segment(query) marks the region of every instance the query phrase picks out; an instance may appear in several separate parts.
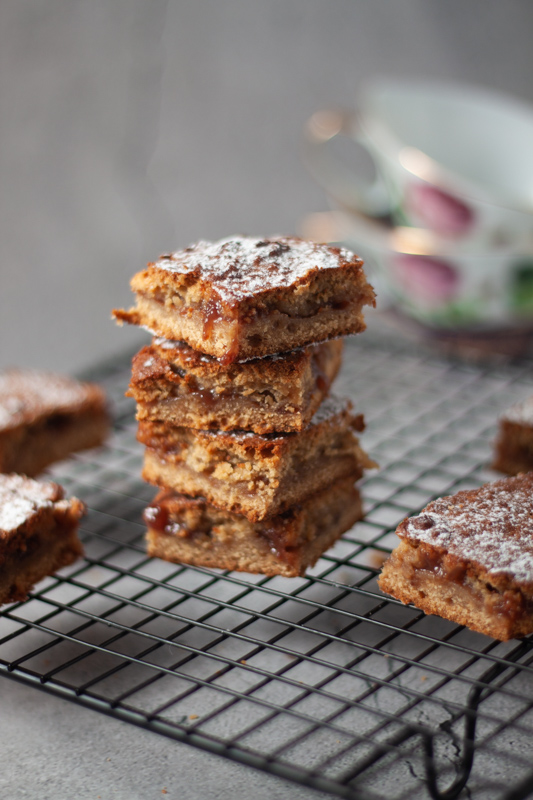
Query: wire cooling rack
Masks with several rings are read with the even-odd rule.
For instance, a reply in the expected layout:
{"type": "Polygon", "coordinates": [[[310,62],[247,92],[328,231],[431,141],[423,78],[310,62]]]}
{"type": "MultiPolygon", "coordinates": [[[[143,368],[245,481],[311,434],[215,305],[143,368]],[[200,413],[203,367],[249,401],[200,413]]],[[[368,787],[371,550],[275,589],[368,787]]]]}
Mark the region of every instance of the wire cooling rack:
{"type": "Polygon", "coordinates": [[[533,647],[530,639],[500,643],[439,618],[428,617],[383,595],[375,584],[381,563],[395,543],[395,526],[406,516],[419,511],[431,498],[480,485],[496,476],[488,470],[497,417],[511,403],[533,393],[532,363],[486,369],[456,364],[397,345],[385,346],[367,334],[348,343],[336,391],[349,395],[368,420],[362,443],[382,467],[361,482],[367,517],[346,534],[302,579],[285,579],[184,567],[145,557],[141,513],[155,492],[140,479],[142,448],[135,440],[134,403],[122,396],[129,379],[129,361],[121,361],[92,376],[102,382],[115,405],[115,431],[107,447],[79,455],[54,467],[50,474],[90,507],[82,529],[86,558],[39,584],[28,601],[5,607],[0,614],[0,671],[5,675],[163,735],[339,797],[361,800],[472,797],[518,800],[533,792],[533,647]]]}

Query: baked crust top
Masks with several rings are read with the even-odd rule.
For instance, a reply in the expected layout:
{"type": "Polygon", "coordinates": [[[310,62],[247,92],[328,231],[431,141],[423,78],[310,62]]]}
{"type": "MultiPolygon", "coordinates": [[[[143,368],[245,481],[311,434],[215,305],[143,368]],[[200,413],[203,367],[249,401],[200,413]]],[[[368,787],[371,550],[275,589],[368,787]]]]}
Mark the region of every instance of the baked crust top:
{"type": "Polygon", "coordinates": [[[57,413],[72,413],[85,411],[90,409],[104,413],[106,409],[106,399],[103,390],[95,384],[80,382],[67,376],[38,370],[13,368],[0,373],[0,432],[11,430],[21,425],[30,424],[45,416],[57,413]]]}
{"type": "Polygon", "coordinates": [[[232,304],[273,290],[287,288],[308,280],[316,272],[351,265],[362,266],[363,261],[346,249],[310,242],[294,237],[261,238],[232,236],[213,242],[202,240],[180,251],[164,255],[154,264],[154,268],[187,275],[209,283],[222,300],[232,304]]]}
{"type": "Polygon", "coordinates": [[[9,539],[17,530],[21,526],[29,522],[42,510],[51,508],[64,497],[64,492],[61,486],[53,482],[40,482],[22,475],[14,474],[0,474],[0,543],[9,539]]]}
{"type": "Polygon", "coordinates": [[[533,472],[492,482],[474,490],[461,491],[455,495],[440,498],[428,504],[419,515],[404,520],[396,530],[399,537],[412,543],[423,543],[460,560],[476,564],[482,573],[490,576],[496,586],[498,576],[505,580],[510,578],[516,583],[533,587],[533,472]]]}

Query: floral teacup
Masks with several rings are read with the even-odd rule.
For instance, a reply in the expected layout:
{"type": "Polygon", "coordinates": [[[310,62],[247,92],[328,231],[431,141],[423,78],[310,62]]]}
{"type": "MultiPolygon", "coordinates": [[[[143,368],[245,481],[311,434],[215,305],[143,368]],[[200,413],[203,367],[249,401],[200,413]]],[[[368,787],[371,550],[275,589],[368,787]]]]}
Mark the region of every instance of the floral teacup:
{"type": "Polygon", "coordinates": [[[473,252],[459,248],[451,241],[436,240],[427,230],[410,227],[390,226],[362,220],[344,212],[333,211],[311,215],[302,222],[301,233],[306,237],[321,241],[342,242],[352,248],[366,260],[371,279],[378,290],[378,307],[382,309],[391,304],[406,315],[433,329],[446,330],[494,331],[506,329],[529,329],[533,327],[533,248],[503,247],[473,252]]]}
{"type": "Polygon", "coordinates": [[[478,253],[496,249],[528,249],[533,241],[533,109],[518,100],[481,89],[431,82],[377,81],[361,89],[358,112],[324,111],[315,113],[306,126],[305,159],[311,171],[333,199],[347,212],[377,218],[387,215],[397,225],[425,228],[446,242],[454,242],[460,252],[478,253]],[[330,142],[341,134],[348,135],[366,148],[375,162],[378,176],[374,184],[365,184],[335,158],[330,142]]]}

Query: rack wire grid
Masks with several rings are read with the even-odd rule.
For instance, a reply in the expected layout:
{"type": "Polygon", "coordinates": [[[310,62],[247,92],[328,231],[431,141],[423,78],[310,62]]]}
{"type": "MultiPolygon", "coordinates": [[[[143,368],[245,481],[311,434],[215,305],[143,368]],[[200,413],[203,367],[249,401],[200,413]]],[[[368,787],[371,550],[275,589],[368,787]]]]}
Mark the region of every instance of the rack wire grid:
{"type": "Polygon", "coordinates": [[[502,643],[408,607],[381,593],[375,582],[385,556],[395,546],[395,526],[435,497],[478,486],[497,476],[488,469],[498,415],[513,402],[533,393],[532,362],[487,368],[454,363],[397,343],[387,345],[369,334],[347,342],[343,369],[335,390],[351,397],[368,422],[362,445],[381,465],[361,482],[366,514],[303,578],[291,579],[187,567],[146,557],[141,513],[156,491],[141,480],[142,447],[137,443],[133,401],[123,397],[129,378],[129,358],[92,373],[106,388],[115,408],[114,432],[106,448],[79,454],[51,468],[50,475],[87,503],[89,511],[81,529],[85,558],[40,583],[27,601],[6,606],[0,614],[0,669],[3,674],[149,730],[338,797],[365,799],[485,797],[517,800],[533,793],[533,647],[530,639],[502,643]]]}

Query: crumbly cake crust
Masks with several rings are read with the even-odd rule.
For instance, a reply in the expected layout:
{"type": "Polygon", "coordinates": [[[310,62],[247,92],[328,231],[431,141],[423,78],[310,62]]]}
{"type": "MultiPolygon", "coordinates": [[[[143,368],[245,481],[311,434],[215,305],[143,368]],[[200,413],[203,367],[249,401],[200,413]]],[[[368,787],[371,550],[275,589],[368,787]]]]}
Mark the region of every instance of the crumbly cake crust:
{"type": "Polygon", "coordinates": [[[132,278],[131,286],[136,295],[136,307],[128,311],[114,310],[116,321],[145,326],[161,337],[184,341],[195,349],[219,359],[225,364],[286,351],[314,343],[364,330],[363,305],[375,305],[375,295],[365,276],[361,259],[344,249],[308,242],[292,237],[261,239],[250,237],[232,237],[216,242],[199,242],[182,251],[165,255],[132,278]]]}
{"type": "Polygon", "coordinates": [[[0,474],[0,604],[24,600],[34,584],[46,576],[71,563],[83,554],[82,548],[77,536],[78,521],[85,512],[85,505],[76,498],[65,499],[63,488],[53,482],[42,483],[18,474],[0,474]]]}
{"type": "Polygon", "coordinates": [[[213,505],[245,516],[254,522],[277,514],[343,477],[360,478],[365,468],[375,466],[362,449],[355,432],[364,428],[362,415],[354,415],[349,401],[329,397],[323,403],[306,429],[298,433],[275,433],[262,435],[241,431],[201,431],[150,421],[139,422],[138,438],[146,447],[143,476],[147,481],[192,496],[203,496],[213,505]]]}
{"type": "Polygon", "coordinates": [[[37,370],[10,369],[0,374],[0,472],[17,472],[32,476],[36,475],[51,463],[79,450],[102,445],[109,428],[109,417],[104,391],[95,384],[80,382],[66,376],[37,370]]]}
{"type": "Polygon", "coordinates": [[[337,482],[300,505],[294,506],[285,513],[254,524],[241,516],[217,509],[201,498],[191,498],[163,489],[146,510],[144,517],[148,528],[147,537],[148,555],[170,561],[208,567],[290,577],[302,575],[339,537],[362,517],[361,498],[351,479],[337,482]]]}
{"type": "Polygon", "coordinates": [[[514,405],[502,416],[499,422],[499,431],[494,446],[494,459],[491,468],[510,475],[515,475],[521,472],[527,472],[533,469],[533,395],[525,400],[514,405]]]}
{"type": "Polygon", "coordinates": [[[325,396],[340,367],[343,344],[342,340],[335,340],[285,354],[252,360],[241,364],[224,367],[216,359],[198,353],[183,343],[156,338],[151,346],[144,347],[133,359],[132,377],[128,394],[137,400],[137,420],[157,420],[198,429],[249,430],[262,434],[274,431],[287,432],[302,430],[309,422],[325,396]]]}
{"type": "Polygon", "coordinates": [[[533,473],[499,480],[475,490],[460,492],[454,496],[441,498],[429,504],[418,516],[404,520],[396,530],[402,542],[384,566],[379,582],[381,588],[405,603],[412,603],[427,613],[436,614],[502,640],[526,635],[533,631],[533,473]]]}

